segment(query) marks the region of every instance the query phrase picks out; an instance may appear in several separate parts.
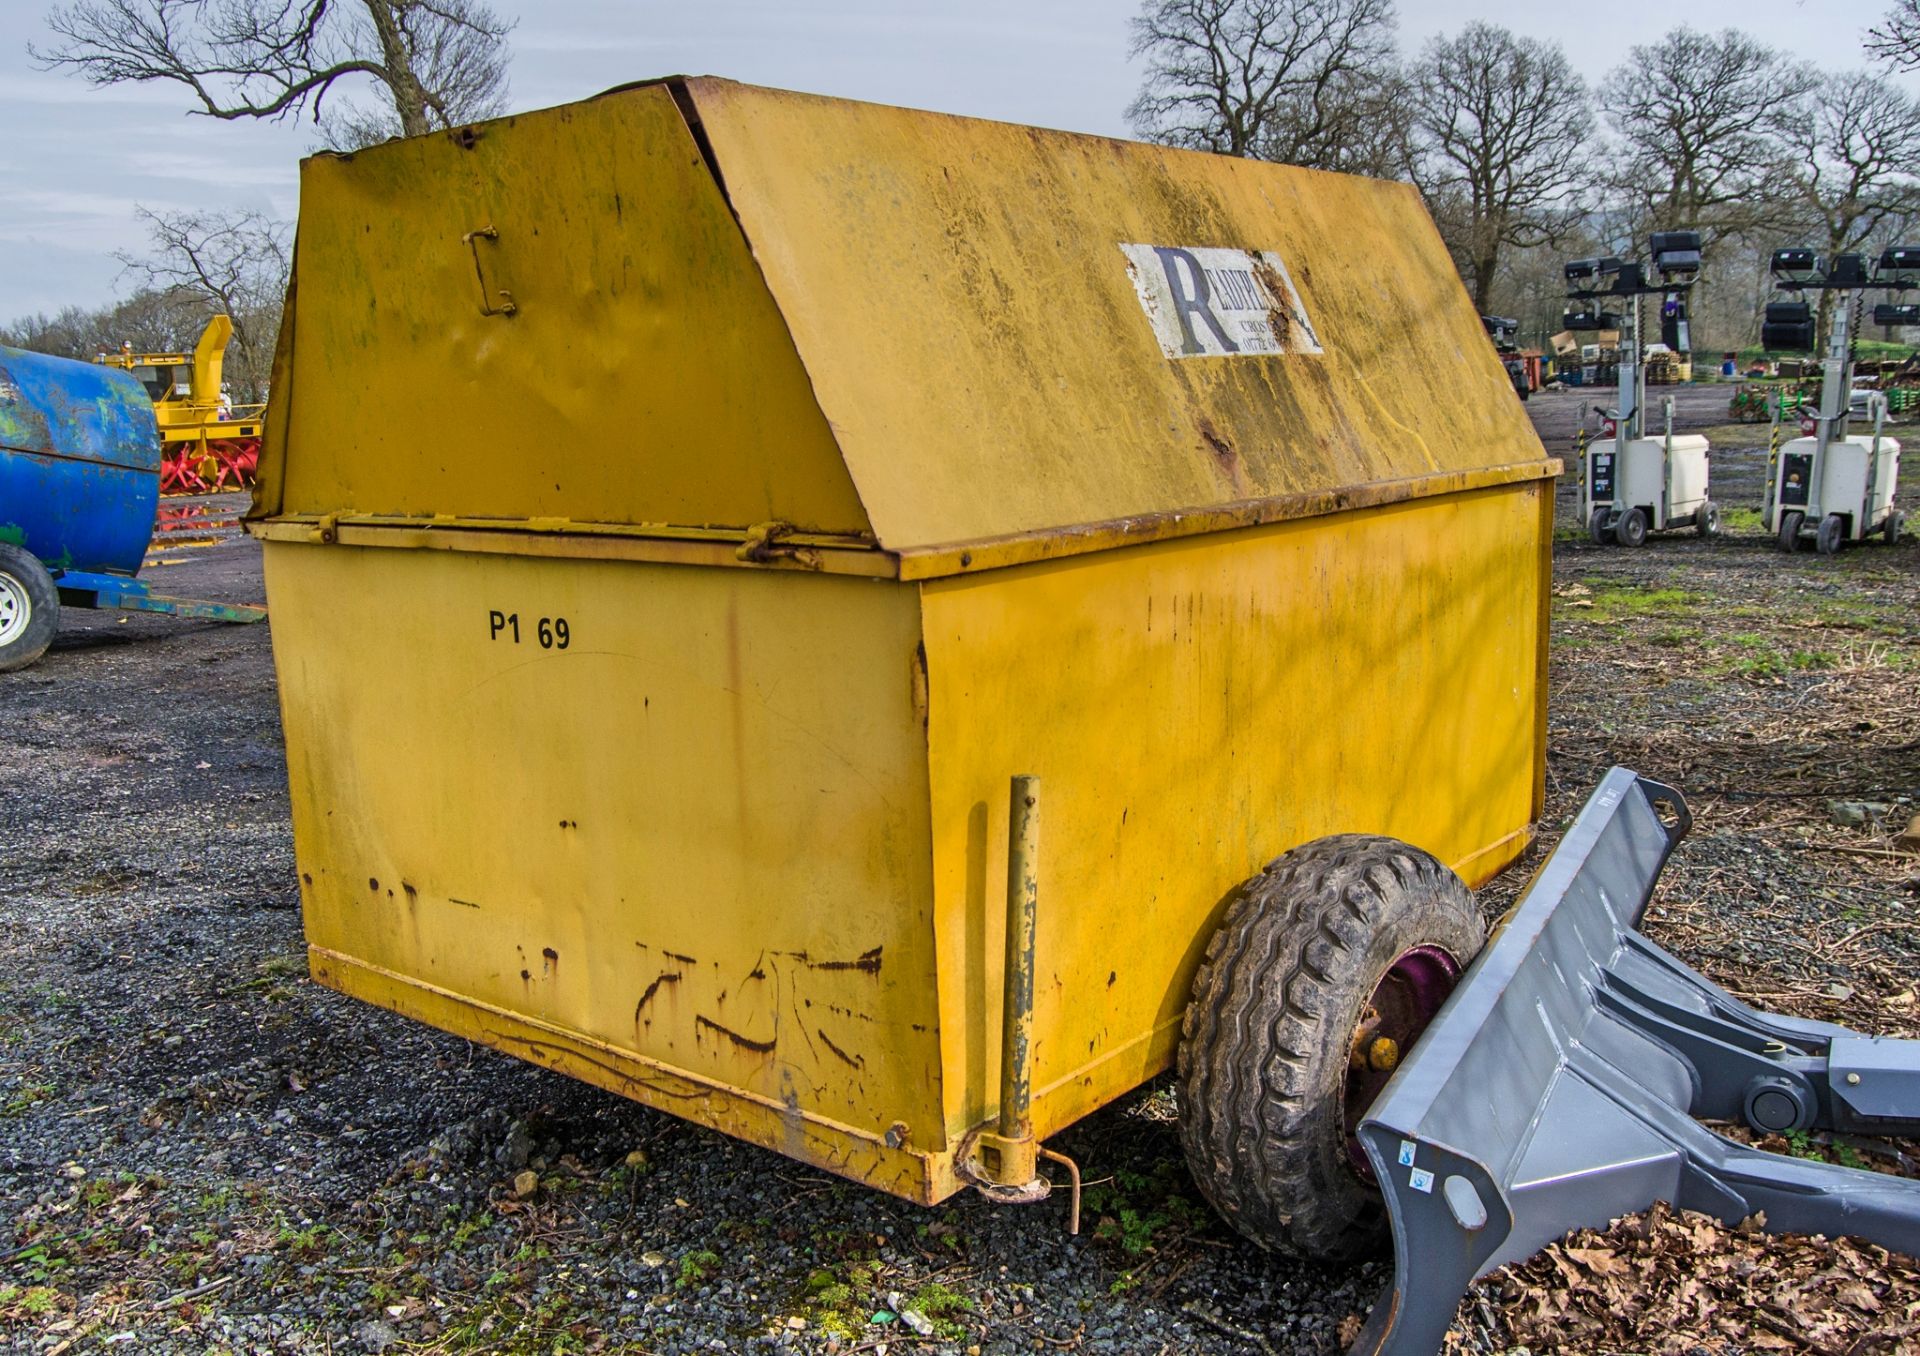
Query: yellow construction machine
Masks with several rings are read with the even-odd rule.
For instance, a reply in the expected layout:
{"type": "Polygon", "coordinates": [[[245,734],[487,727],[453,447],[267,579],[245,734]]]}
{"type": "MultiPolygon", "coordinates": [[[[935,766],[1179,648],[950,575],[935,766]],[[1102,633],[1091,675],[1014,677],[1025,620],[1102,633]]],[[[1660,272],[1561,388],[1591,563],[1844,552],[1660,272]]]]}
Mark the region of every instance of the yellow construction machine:
{"type": "Polygon", "coordinates": [[[200,494],[251,486],[258,461],[263,404],[233,406],[224,395],[222,378],[225,351],[234,329],[227,314],[212,315],[191,354],[135,353],[129,344],[119,352],[99,355],[96,362],[130,371],[143,385],[154,404],[163,446],[161,494],[200,494]]]}

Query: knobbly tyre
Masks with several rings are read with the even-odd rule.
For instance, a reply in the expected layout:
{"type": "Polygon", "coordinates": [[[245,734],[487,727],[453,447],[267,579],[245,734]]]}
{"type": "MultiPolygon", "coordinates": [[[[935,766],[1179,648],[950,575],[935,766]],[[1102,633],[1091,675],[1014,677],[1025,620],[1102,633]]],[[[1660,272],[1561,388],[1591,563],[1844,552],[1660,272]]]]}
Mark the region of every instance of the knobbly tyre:
{"type": "Polygon", "coordinates": [[[153,406],[133,376],[108,368],[0,346],[0,672],[22,668],[41,659],[57,631],[61,607],[123,609],[247,623],[264,618],[265,610],[155,594],[137,577],[154,529],[159,490],[161,447],[153,406]]]}

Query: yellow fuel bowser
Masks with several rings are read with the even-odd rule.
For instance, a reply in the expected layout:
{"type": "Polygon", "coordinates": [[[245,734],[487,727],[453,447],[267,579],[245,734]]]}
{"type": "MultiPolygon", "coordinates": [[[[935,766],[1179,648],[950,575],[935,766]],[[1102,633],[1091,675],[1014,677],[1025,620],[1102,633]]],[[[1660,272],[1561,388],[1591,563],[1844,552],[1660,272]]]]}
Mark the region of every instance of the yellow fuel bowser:
{"type": "Polygon", "coordinates": [[[1230,1095],[1187,1141],[1204,1189],[1261,1242],[1339,1253],[1357,1229],[1287,1236],[1299,1192],[1358,1200],[1367,1183],[1351,1124],[1481,941],[1466,893],[1521,853],[1541,804],[1554,461],[1543,452],[1413,187],[1226,157],[690,78],[638,84],[572,105],[304,162],[298,248],[250,530],[264,540],[312,974],[342,991],[900,1196],[935,1203],[970,1182],[1019,1194],[1043,1139],[1183,1059],[1183,1095],[1204,1095],[1222,1018],[1275,1000],[1254,941],[1329,1000],[1295,1035],[1336,1110],[1309,1147],[1316,1169],[1262,1202],[1235,1196],[1230,1095]],[[1259,896],[1318,890],[1333,945],[1255,919],[1259,896]]]}

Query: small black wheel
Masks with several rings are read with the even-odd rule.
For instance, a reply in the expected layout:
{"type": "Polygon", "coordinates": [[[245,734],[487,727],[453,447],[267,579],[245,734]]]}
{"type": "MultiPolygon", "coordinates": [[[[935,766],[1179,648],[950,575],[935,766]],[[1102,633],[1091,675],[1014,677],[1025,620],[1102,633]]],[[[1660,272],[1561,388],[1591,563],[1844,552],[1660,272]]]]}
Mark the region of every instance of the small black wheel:
{"type": "Polygon", "coordinates": [[[1781,515],[1777,533],[1777,545],[1783,552],[1794,553],[1799,549],[1800,534],[1804,523],[1804,514],[1796,510],[1788,510],[1781,515]]]}
{"type": "Polygon", "coordinates": [[[16,545],[0,544],[0,673],[23,668],[37,661],[47,650],[58,627],[60,605],[56,585],[45,567],[30,553],[16,545]]]}
{"type": "Polygon", "coordinates": [[[1610,511],[1605,505],[1593,508],[1588,520],[1587,527],[1591,539],[1595,544],[1604,545],[1612,539],[1607,523],[1610,511]]]}
{"type": "Polygon", "coordinates": [[[1614,525],[1613,532],[1615,541],[1621,545],[1631,547],[1639,547],[1645,544],[1648,534],[1648,520],[1646,515],[1640,508],[1633,508],[1626,511],[1614,525]]]}
{"type": "Polygon", "coordinates": [[[1896,542],[1904,526],[1904,514],[1897,510],[1890,510],[1887,517],[1883,520],[1882,529],[1885,542],[1890,545],[1896,542]]]}
{"type": "Polygon", "coordinates": [[[1846,536],[1846,526],[1844,520],[1838,514],[1828,514],[1821,519],[1816,536],[1816,547],[1819,554],[1830,556],[1838,552],[1846,536]]]}
{"type": "Polygon", "coordinates": [[[1698,535],[1704,538],[1718,535],[1720,531],[1720,519],[1717,505],[1710,500],[1704,500],[1695,515],[1695,527],[1698,535]]]}
{"type": "Polygon", "coordinates": [[[1386,1214],[1355,1132],[1400,1058],[1432,1018],[1485,938],[1471,894],[1457,876],[1428,854],[1395,840],[1364,834],[1318,839],[1281,857],[1239,889],[1209,944],[1185,1014],[1177,1061],[1181,1135],[1190,1169],[1203,1194],[1238,1231],[1262,1247],[1310,1257],[1345,1260],[1377,1246],[1385,1234],[1386,1214]]]}

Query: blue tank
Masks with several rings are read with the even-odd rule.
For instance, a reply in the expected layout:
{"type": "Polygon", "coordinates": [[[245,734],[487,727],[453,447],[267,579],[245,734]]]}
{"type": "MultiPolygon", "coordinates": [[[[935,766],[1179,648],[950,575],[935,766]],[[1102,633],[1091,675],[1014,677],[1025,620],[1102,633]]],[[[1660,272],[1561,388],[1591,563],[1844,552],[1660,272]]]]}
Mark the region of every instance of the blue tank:
{"type": "Polygon", "coordinates": [[[128,371],[0,346],[0,541],[21,547],[42,561],[57,580],[66,574],[132,577],[138,572],[151,536],[158,502],[161,447],[155,411],[145,389],[128,371]]]}

